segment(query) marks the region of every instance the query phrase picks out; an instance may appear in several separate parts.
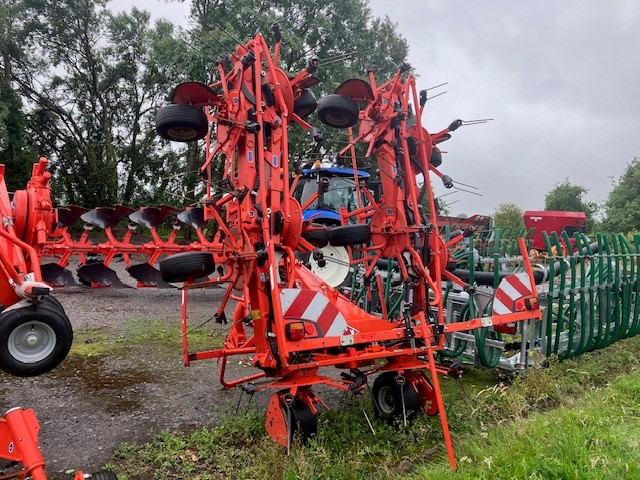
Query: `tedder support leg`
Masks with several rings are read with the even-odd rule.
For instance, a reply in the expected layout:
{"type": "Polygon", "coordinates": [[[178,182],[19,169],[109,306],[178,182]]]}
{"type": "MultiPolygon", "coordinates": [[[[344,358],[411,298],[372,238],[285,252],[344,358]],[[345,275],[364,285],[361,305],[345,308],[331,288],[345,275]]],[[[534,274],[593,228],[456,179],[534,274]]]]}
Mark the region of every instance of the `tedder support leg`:
{"type": "Polygon", "coordinates": [[[441,422],[443,435],[449,460],[451,465],[454,470],[457,470],[457,466],[452,444],[444,406],[438,377],[438,373],[432,349],[427,347],[427,353],[429,360],[430,369],[431,373],[433,386],[435,393],[439,413],[441,422]]]}

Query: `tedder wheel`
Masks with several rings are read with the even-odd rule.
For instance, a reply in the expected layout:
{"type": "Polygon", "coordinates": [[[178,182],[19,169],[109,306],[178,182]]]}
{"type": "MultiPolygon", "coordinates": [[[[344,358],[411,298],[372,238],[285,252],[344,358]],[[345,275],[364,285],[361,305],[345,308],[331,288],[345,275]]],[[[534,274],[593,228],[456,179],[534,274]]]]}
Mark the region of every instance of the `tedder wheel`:
{"type": "Polygon", "coordinates": [[[207,116],[201,108],[195,107],[189,105],[173,104],[161,108],[156,114],[155,120],[156,130],[161,137],[167,140],[181,142],[189,142],[198,140],[204,138],[208,131],[208,123],[207,116]]]}
{"type": "Polygon", "coordinates": [[[318,101],[317,114],[321,122],[331,127],[338,128],[347,128],[353,126],[358,122],[359,110],[358,104],[352,98],[337,94],[332,94],[324,97],[318,101]]]}
{"type": "Polygon", "coordinates": [[[389,423],[393,423],[398,418],[402,419],[404,414],[408,420],[416,415],[420,410],[420,405],[419,396],[415,389],[402,377],[404,381],[398,384],[398,372],[394,371],[386,371],[379,375],[374,382],[372,389],[373,400],[377,408],[377,412],[380,417],[389,423]],[[403,410],[403,398],[404,400],[404,413],[403,410]]]}
{"type": "Polygon", "coordinates": [[[291,425],[288,425],[287,429],[290,445],[297,439],[300,439],[304,445],[317,433],[317,418],[306,404],[300,400],[296,399],[294,403],[290,408],[291,425]]]}
{"type": "Polygon", "coordinates": [[[277,393],[273,394],[269,401],[265,419],[265,427],[267,432],[275,442],[283,446],[288,447],[299,438],[304,444],[317,433],[317,419],[310,407],[300,399],[295,397],[289,392],[284,390],[277,393]]]}
{"type": "MultiPolygon", "coordinates": [[[[327,245],[329,241],[328,230],[322,226],[323,228],[305,231],[302,235],[302,237],[313,245],[317,247],[323,247],[327,245]]],[[[319,226],[318,224],[312,225],[315,227],[319,226]]]]}
{"type": "Polygon", "coordinates": [[[315,111],[318,105],[315,96],[311,90],[303,89],[299,97],[295,99],[294,104],[294,113],[301,118],[305,118],[315,111]]]}
{"type": "Polygon", "coordinates": [[[115,473],[111,471],[99,471],[90,475],[89,478],[91,480],[117,480],[117,477],[115,473]]]}
{"type": "Polygon", "coordinates": [[[55,302],[50,302],[43,299],[41,303],[3,312],[0,316],[0,368],[10,374],[18,376],[35,376],[49,371],[59,365],[69,352],[72,343],[73,333],[71,324],[64,312],[55,302]]]}
{"type": "Polygon", "coordinates": [[[346,225],[332,228],[328,230],[330,244],[336,246],[342,246],[355,245],[369,242],[371,238],[371,231],[369,225],[346,225]]]}
{"type": "Polygon", "coordinates": [[[167,282],[182,282],[208,276],[215,271],[215,264],[212,254],[204,252],[184,252],[169,257],[160,262],[160,270],[163,280],[167,282]]]}

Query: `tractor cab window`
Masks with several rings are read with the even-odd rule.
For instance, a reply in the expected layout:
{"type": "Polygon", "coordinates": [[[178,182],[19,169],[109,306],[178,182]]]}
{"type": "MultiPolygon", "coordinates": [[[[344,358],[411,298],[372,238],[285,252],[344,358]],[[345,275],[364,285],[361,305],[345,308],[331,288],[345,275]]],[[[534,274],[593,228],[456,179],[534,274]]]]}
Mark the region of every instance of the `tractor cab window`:
{"type": "MultiPolygon", "coordinates": [[[[318,199],[314,200],[306,209],[323,209],[338,212],[341,207],[345,207],[349,211],[355,210],[357,206],[355,182],[351,179],[346,177],[330,177],[329,184],[327,190],[322,197],[320,205],[318,199]]],[[[300,180],[294,195],[303,206],[307,200],[318,191],[318,181],[316,177],[306,178],[300,180]]]]}

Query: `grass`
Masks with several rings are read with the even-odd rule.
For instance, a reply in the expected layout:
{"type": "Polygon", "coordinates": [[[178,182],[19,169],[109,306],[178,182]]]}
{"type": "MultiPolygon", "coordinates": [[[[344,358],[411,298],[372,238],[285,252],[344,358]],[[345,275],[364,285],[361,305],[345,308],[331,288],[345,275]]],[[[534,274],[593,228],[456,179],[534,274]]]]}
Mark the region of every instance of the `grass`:
{"type": "MultiPolygon", "coordinates": [[[[181,333],[179,325],[170,325],[159,320],[150,320],[140,321],[131,318],[125,323],[123,332],[117,332],[109,327],[74,329],[74,339],[70,356],[89,357],[111,355],[134,345],[152,345],[179,354],[181,350],[181,333]]],[[[218,333],[222,327],[215,325],[214,327],[195,329],[189,332],[189,347],[194,350],[209,349],[221,346],[225,336],[218,333]]]]}
{"type": "MultiPolygon", "coordinates": [[[[469,369],[463,382],[471,401],[464,401],[452,379],[442,379],[447,413],[460,469],[454,476],[461,479],[640,478],[640,369],[640,337],[615,343],[609,348],[560,363],[552,361],[547,368],[532,371],[508,384],[497,382],[488,371],[469,369]]],[[[320,415],[317,438],[307,447],[297,445],[289,456],[265,435],[263,414],[254,412],[238,415],[221,412],[222,425],[200,429],[190,434],[161,434],[146,445],[123,445],[115,455],[111,466],[122,480],[143,479],[326,479],[449,478],[453,476],[444,451],[438,418],[421,416],[408,426],[390,426],[374,420],[375,436],[371,432],[355,402],[345,413],[327,412],[320,415]]],[[[369,400],[366,407],[370,417],[375,417],[369,400]]]]}

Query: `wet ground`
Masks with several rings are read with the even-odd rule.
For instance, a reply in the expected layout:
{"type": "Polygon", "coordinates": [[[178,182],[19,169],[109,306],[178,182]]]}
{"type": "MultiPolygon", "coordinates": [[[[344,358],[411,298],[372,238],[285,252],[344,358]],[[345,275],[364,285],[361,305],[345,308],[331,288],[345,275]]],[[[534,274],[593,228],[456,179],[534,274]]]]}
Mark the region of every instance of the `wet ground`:
{"type": "MultiPolygon", "coordinates": [[[[163,430],[188,431],[216,421],[219,414],[234,410],[240,391],[224,391],[217,380],[218,369],[213,360],[196,362],[186,369],[182,364],[179,332],[181,299],[179,290],[139,289],[102,289],[75,288],[58,290],[55,294],[65,308],[77,334],[72,352],[58,368],[47,374],[33,378],[17,378],[0,374],[0,412],[18,406],[34,409],[41,425],[40,445],[47,464],[47,473],[58,478],[69,478],[62,473],[75,468],[87,472],[95,471],[108,462],[114,450],[123,442],[145,442],[163,430]]],[[[194,290],[189,297],[189,310],[194,325],[208,320],[222,297],[222,290],[194,290]]],[[[227,328],[209,322],[204,328],[210,330],[212,346],[220,343],[227,328]]],[[[232,369],[247,369],[235,363],[232,369]]]]}

